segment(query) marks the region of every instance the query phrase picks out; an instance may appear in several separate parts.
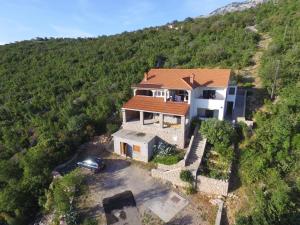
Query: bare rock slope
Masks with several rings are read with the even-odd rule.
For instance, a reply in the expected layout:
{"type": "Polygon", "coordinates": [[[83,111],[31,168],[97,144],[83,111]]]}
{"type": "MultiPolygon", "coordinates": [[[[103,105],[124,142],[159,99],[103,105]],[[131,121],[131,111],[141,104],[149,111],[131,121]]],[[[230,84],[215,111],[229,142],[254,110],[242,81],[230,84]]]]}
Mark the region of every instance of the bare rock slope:
{"type": "Polygon", "coordinates": [[[267,2],[269,0],[247,0],[249,1],[239,2],[234,2],[227,5],[223,7],[217,9],[210,13],[210,15],[212,15],[225,14],[230,12],[241,11],[251,8],[255,7],[260,4],[267,2]]]}

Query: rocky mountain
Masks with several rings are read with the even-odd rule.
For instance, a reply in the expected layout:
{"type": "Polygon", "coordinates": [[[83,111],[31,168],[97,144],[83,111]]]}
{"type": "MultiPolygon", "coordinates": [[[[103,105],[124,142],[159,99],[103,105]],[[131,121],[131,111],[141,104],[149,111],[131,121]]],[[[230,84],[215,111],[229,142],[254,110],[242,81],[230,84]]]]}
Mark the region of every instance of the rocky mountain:
{"type": "Polygon", "coordinates": [[[249,1],[239,2],[234,2],[227,5],[223,7],[219,8],[215,10],[208,15],[212,16],[211,15],[225,14],[231,12],[240,11],[251,8],[255,7],[258,5],[268,1],[269,0],[247,0],[249,1]]]}

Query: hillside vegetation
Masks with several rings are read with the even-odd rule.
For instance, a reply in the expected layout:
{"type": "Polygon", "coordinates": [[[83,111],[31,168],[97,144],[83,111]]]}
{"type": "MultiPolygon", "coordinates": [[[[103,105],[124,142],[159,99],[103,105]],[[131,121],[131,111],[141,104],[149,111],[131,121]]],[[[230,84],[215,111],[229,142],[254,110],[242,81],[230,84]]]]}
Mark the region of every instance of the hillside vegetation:
{"type": "Polygon", "coordinates": [[[76,151],[77,146],[95,135],[111,130],[120,121],[119,110],[123,102],[131,96],[130,85],[141,80],[145,71],[155,66],[192,68],[197,67],[221,67],[239,69],[251,65],[251,58],[255,51],[259,39],[259,35],[244,28],[257,24],[261,31],[270,33],[274,41],[268,51],[263,57],[261,76],[266,88],[270,91],[274,72],[274,64],[277,58],[281,60],[280,69],[275,92],[277,104],[269,103],[269,112],[257,113],[257,128],[253,137],[243,151],[241,166],[241,177],[244,185],[248,186],[251,199],[249,205],[251,210],[247,213],[241,212],[238,219],[239,224],[287,224],[299,218],[299,192],[300,188],[299,169],[300,142],[299,127],[299,112],[300,34],[299,1],[283,1],[276,5],[270,3],[256,9],[208,18],[192,19],[188,18],[183,22],[174,22],[172,29],[166,26],[145,29],[113,36],[106,36],[90,39],[38,39],[0,46],[0,213],[0,223],[13,224],[25,224],[32,219],[45,203],[45,192],[51,181],[51,170],[65,160],[76,151]]]}

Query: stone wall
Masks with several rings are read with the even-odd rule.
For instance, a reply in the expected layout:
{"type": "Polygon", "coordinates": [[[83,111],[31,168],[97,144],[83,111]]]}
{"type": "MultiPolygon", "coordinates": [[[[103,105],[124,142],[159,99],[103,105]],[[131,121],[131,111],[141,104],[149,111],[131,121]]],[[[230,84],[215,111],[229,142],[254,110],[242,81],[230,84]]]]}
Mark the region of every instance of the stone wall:
{"type": "Polygon", "coordinates": [[[158,169],[152,169],[151,172],[151,176],[157,178],[168,181],[174,185],[181,187],[187,187],[188,185],[188,183],[181,180],[180,177],[180,172],[183,170],[180,168],[172,170],[169,171],[166,171],[158,169]]]}
{"type": "Polygon", "coordinates": [[[197,188],[200,192],[204,192],[209,194],[222,195],[227,196],[228,192],[228,188],[229,184],[228,181],[225,181],[211,178],[199,175],[198,177],[197,175],[197,188]]]}

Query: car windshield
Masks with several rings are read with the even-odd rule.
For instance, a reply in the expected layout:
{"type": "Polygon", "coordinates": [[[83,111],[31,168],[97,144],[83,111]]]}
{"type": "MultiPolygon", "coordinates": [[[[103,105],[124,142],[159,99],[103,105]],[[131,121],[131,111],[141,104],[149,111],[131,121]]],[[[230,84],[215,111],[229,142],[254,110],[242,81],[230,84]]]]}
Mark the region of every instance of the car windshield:
{"type": "Polygon", "coordinates": [[[83,161],[85,164],[93,166],[97,165],[97,163],[90,159],[83,161]]]}

